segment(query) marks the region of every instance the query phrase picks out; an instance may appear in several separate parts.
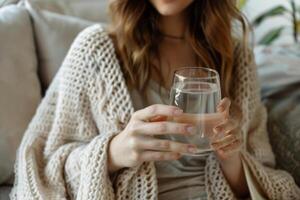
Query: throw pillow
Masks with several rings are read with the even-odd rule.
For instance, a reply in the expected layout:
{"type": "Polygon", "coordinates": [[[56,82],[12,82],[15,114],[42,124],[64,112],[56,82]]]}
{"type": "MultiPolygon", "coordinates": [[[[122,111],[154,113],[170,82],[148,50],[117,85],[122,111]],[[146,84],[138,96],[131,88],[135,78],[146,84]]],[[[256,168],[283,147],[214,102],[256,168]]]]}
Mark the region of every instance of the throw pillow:
{"type": "Polygon", "coordinates": [[[33,21],[36,44],[38,56],[39,66],[39,73],[43,89],[44,92],[51,82],[61,64],[69,49],[73,41],[79,32],[88,26],[92,25],[92,22],[69,16],[59,14],[40,9],[36,5],[31,3],[31,1],[26,1],[25,4],[26,8],[31,15],[33,21]]]}
{"type": "Polygon", "coordinates": [[[39,9],[46,10],[60,14],[77,17],[80,18],[91,21],[98,22],[107,22],[108,20],[107,14],[108,8],[108,1],[106,0],[30,0],[31,4],[32,4],[38,7],[39,9]]]}
{"type": "Polygon", "coordinates": [[[26,129],[28,124],[35,112],[37,106],[40,101],[40,86],[37,74],[37,63],[32,28],[29,15],[26,9],[13,5],[9,5],[0,9],[0,90],[1,94],[0,99],[0,178],[0,184],[6,182],[9,178],[13,176],[13,167],[17,148],[26,129]]]}

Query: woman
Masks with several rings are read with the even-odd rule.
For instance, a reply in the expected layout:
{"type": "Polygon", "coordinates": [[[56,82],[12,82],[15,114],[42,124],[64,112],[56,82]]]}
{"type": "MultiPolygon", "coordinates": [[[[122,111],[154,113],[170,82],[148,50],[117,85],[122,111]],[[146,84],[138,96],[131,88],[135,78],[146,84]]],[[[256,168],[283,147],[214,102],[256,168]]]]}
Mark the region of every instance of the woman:
{"type": "Polygon", "coordinates": [[[140,199],[233,199],[250,197],[254,199],[299,199],[300,193],[291,176],[285,172],[272,169],[274,158],[268,139],[266,129],[266,112],[260,100],[255,67],[251,51],[246,48],[246,24],[231,0],[214,1],[210,0],[136,0],[113,0],[110,6],[113,17],[112,29],[108,32],[99,25],[89,27],[78,36],[44,98],[26,132],[18,153],[15,185],[11,195],[12,199],[140,199]],[[182,66],[215,66],[221,77],[223,98],[217,109],[227,119],[214,129],[215,134],[226,133],[223,139],[213,145],[215,152],[206,157],[198,158],[188,158],[181,155],[187,152],[193,152],[196,148],[191,144],[177,143],[168,139],[160,139],[156,136],[175,134],[191,134],[195,129],[192,124],[172,123],[165,120],[167,116],[181,115],[183,111],[175,107],[164,105],[175,68],[182,66]],[[242,43],[233,36],[233,22],[240,22],[243,28],[242,43]]]}

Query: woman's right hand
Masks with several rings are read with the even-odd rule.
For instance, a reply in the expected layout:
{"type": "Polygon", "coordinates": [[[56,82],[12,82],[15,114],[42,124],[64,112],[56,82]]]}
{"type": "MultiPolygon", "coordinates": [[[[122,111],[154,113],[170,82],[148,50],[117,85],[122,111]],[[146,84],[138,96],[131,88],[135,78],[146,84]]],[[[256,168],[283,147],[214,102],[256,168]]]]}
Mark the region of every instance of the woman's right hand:
{"type": "Polygon", "coordinates": [[[110,173],[112,173],[122,168],[129,167],[133,167],[146,161],[173,160],[179,159],[182,153],[194,153],[196,150],[196,146],[191,144],[186,144],[173,141],[155,138],[155,136],[166,134],[170,134],[189,135],[195,133],[195,127],[190,124],[179,123],[166,121],[152,121],[150,120],[159,116],[164,116],[168,117],[177,116],[182,114],[182,110],[174,106],[155,104],[138,111],[133,114],[129,122],[123,131],[121,132],[112,139],[109,145],[108,154],[108,169],[110,173]]]}

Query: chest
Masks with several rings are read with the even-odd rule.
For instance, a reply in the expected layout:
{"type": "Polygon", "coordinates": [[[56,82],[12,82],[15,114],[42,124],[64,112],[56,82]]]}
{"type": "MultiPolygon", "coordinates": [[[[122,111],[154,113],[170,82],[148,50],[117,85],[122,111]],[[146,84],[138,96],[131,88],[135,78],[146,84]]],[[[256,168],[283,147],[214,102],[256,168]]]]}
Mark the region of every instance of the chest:
{"type": "Polygon", "coordinates": [[[173,76],[176,70],[180,68],[189,67],[193,67],[197,66],[197,57],[190,45],[189,45],[185,43],[184,44],[180,43],[175,43],[165,42],[160,45],[158,49],[158,55],[152,59],[152,61],[155,66],[156,70],[152,70],[151,74],[151,78],[157,82],[162,84],[163,87],[168,89],[168,90],[172,87],[173,76]]]}

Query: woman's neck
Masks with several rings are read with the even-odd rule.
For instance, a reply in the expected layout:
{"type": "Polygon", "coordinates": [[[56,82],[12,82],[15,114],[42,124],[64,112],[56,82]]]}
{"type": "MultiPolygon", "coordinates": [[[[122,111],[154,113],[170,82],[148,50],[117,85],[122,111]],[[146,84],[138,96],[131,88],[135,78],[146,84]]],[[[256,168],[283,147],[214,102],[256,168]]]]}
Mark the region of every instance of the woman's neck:
{"type": "Polygon", "coordinates": [[[186,33],[186,20],[185,15],[186,14],[182,13],[174,16],[162,16],[160,19],[160,27],[159,27],[162,34],[166,36],[172,36],[175,38],[184,38],[186,33]]]}

